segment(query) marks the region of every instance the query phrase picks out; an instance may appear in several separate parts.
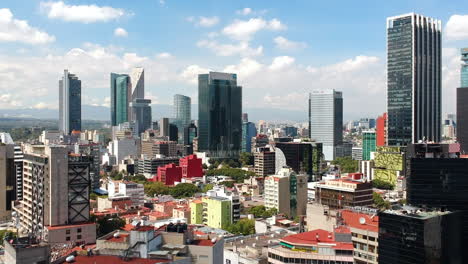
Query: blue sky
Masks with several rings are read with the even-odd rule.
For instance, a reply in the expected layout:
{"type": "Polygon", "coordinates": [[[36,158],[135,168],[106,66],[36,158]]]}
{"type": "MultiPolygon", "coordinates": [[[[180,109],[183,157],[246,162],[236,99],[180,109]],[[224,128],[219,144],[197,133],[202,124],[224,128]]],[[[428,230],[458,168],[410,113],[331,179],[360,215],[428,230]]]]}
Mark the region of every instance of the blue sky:
{"type": "Polygon", "coordinates": [[[244,88],[244,108],[280,108],[306,111],[306,93],[313,89],[333,88],[344,92],[345,117],[374,116],[385,111],[385,29],[386,17],[411,12],[442,19],[444,31],[444,79],[443,84],[445,112],[453,112],[454,92],[458,84],[458,48],[468,45],[468,6],[462,1],[253,1],[111,0],[67,0],[61,1],[3,0],[0,6],[0,108],[57,108],[58,80],[64,67],[78,75],[83,82],[83,104],[107,105],[109,101],[109,72],[130,72],[133,66],[145,66],[147,96],[156,103],[171,104],[174,93],[187,94],[196,104],[197,88],[195,80],[196,74],[212,70],[237,72],[239,76],[239,82],[244,88]]]}

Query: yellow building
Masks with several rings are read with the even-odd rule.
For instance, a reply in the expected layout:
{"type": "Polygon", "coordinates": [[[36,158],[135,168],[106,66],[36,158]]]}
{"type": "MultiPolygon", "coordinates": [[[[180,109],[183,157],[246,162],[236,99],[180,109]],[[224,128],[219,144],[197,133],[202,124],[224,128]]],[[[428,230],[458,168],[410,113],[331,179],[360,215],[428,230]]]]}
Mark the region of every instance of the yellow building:
{"type": "Polygon", "coordinates": [[[203,205],[201,200],[195,200],[190,203],[190,212],[191,216],[190,223],[193,224],[203,224],[203,220],[202,216],[203,210],[203,205]]]}
{"type": "Polygon", "coordinates": [[[228,198],[220,197],[203,197],[202,202],[203,200],[203,224],[213,228],[224,228],[232,223],[232,219],[231,215],[232,213],[231,206],[231,202],[228,198]]]}

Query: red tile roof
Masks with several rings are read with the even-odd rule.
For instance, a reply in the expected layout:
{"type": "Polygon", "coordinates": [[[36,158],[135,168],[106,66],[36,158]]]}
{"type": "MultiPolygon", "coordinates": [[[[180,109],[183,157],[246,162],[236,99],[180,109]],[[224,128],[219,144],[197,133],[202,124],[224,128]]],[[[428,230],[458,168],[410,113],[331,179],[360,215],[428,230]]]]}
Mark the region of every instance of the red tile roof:
{"type": "Polygon", "coordinates": [[[326,243],[331,244],[330,246],[335,249],[346,250],[353,250],[353,244],[350,242],[336,242],[335,239],[334,233],[333,233],[320,229],[310,231],[284,237],[279,241],[293,245],[312,246],[316,246],[320,243],[326,243]]]}
{"type": "Polygon", "coordinates": [[[192,245],[203,246],[213,246],[214,244],[211,240],[207,239],[200,239],[198,240],[194,240],[192,241],[192,245]]]}
{"type": "Polygon", "coordinates": [[[126,234],[120,234],[119,237],[116,237],[112,236],[107,239],[107,241],[112,242],[120,243],[125,241],[125,239],[130,235],[126,234]]]}
{"type": "Polygon", "coordinates": [[[156,229],[152,226],[133,226],[135,227],[131,230],[134,231],[140,231],[144,232],[154,230],[156,229]]]}
{"type": "Polygon", "coordinates": [[[366,214],[354,212],[350,210],[343,210],[341,213],[345,225],[346,225],[353,228],[371,231],[372,232],[378,232],[378,227],[379,217],[377,216],[373,216],[366,214]],[[360,224],[360,218],[364,218],[364,224],[360,224]]]}
{"type": "Polygon", "coordinates": [[[81,224],[67,225],[51,226],[47,226],[45,227],[49,230],[58,230],[63,229],[76,228],[91,225],[95,225],[95,223],[85,223],[81,224]]]}
{"type": "MultiPolygon", "coordinates": [[[[104,256],[100,255],[102,256],[76,256],[75,258],[75,262],[73,263],[82,264],[94,264],[98,263],[127,264],[146,264],[163,263],[167,263],[171,261],[167,260],[147,259],[139,258],[135,258],[128,260],[124,260],[118,257],[114,256],[104,256]]],[[[62,262],[65,263],[67,262],[62,262]]]]}

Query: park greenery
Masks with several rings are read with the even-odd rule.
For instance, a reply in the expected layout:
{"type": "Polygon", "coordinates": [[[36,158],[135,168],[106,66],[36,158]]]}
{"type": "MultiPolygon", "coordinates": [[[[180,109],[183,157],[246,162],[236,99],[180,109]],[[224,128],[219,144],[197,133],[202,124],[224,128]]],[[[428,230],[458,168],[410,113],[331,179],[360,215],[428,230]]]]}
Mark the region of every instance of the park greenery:
{"type": "Polygon", "coordinates": [[[254,157],[252,153],[248,152],[242,152],[240,155],[239,160],[243,167],[244,166],[253,166],[254,164],[254,157]]]}
{"type": "Polygon", "coordinates": [[[342,173],[354,173],[358,171],[358,164],[359,164],[357,160],[354,160],[350,157],[339,157],[332,161],[333,166],[334,165],[340,166],[339,167],[342,173]]]}
{"type": "Polygon", "coordinates": [[[395,187],[395,185],[386,181],[379,179],[373,179],[372,182],[373,189],[374,188],[388,190],[393,190],[395,187]]]}
{"type": "Polygon", "coordinates": [[[381,210],[390,209],[391,207],[391,205],[389,201],[385,201],[379,193],[375,192],[373,194],[373,200],[374,206],[381,210]]]}
{"type": "Polygon", "coordinates": [[[247,219],[246,218],[240,220],[236,223],[225,226],[223,229],[233,234],[240,235],[250,235],[255,233],[255,220],[247,219]]]}
{"type": "Polygon", "coordinates": [[[182,183],[175,185],[177,186],[171,187],[167,186],[160,182],[147,182],[144,186],[145,194],[153,198],[156,195],[170,195],[176,198],[181,198],[192,197],[195,193],[200,192],[200,189],[196,186],[192,184],[186,183],[182,183]]]}
{"type": "Polygon", "coordinates": [[[250,214],[253,214],[255,218],[268,218],[278,213],[278,211],[276,208],[266,209],[267,208],[263,205],[258,205],[260,206],[256,206],[249,208],[247,212],[250,214]]]}
{"type": "Polygon", "coordinates": [[[202,191],[205,193],[208,192],[208,191],[213,189],[214,185],[212,184],[207,184],[203,187],[202,191]]]}

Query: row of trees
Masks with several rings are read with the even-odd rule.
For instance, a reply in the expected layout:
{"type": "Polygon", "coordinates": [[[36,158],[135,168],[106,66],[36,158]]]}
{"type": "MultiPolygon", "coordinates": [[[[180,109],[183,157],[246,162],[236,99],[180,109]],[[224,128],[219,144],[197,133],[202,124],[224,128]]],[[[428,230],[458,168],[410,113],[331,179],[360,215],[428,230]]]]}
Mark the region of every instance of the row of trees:
{"type": "Polygon", "coordinates": [[[220,169],[213,169],[206,171],[206,176],[227,176],[231,177],[234,181],[238,183],[242,182],[246,179],[250,178],[252,176],[256,176],[255,172],[247,171],[237,168],[224,167],[220,169]]]}
{"type": "Polygon", "coordinates": [[[196,193],[202,191],[198,187],[192,184],[186,183],[181,183],[173,187],[169,187],[160,182],[147,182],[144,186],[145,194],[153,198],[156,195],[170,195],[176,198],[181,198],[192,197],[196,193]]]}
{"type": "Polygon", "coordinates": [[[278,211],[276,208],[266,209],[267,208],[263,205],[258,205],[260,206],[255,206],[248,209],[246,213],[253,214],[255,218],[268,218],[278,213],[278,211]]]}
{"type": "Polygon", "coordinates": [[[359,161],[355,160],[354,160],[350,157],[339,157],[332,161],[331,163],[340,167],[342,173],[353,173],[358,171],[359,167],[359,161]]]}
{"type": "Polygon", "coordinates": [[[255,233],[255,220],[247,219],[245,218],[240,220],[236,223],[231,224],[227,226],[223,227],[223,229],[233,234],[244,235],[250,235],[255,233]]]}

